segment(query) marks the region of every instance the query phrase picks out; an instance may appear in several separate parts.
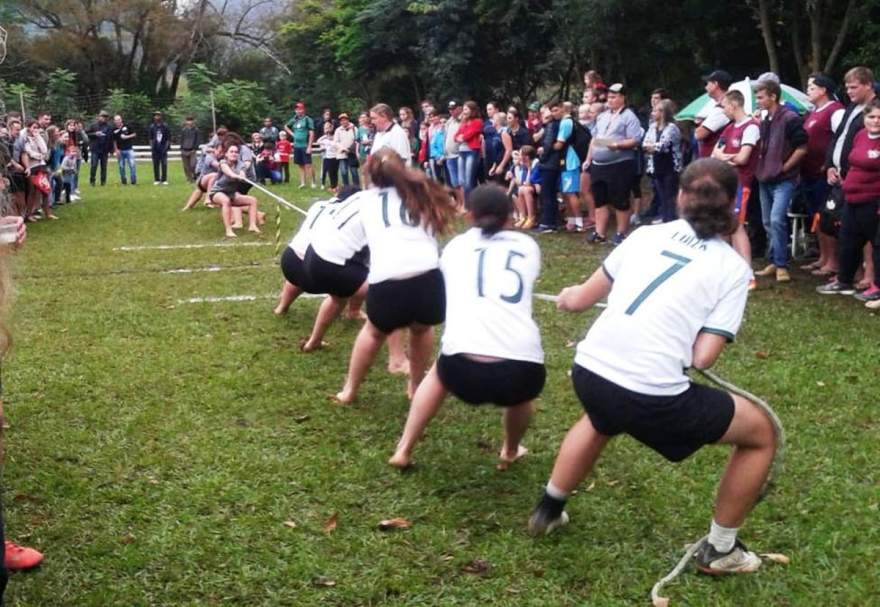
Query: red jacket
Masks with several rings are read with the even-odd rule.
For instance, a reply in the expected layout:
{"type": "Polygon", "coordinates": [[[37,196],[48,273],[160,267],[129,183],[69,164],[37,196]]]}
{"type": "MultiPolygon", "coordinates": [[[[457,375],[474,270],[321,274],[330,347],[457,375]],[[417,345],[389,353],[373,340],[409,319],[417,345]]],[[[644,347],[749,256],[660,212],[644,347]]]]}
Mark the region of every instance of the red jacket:
{"type": "Polygon", "coordinates": [[[482,137],[483,123],[481,119],[477,118],[473,118],[461,124],[456,136],[456,140],[462,139],[472,151],[480,151],[482,146],[482,137]]]}

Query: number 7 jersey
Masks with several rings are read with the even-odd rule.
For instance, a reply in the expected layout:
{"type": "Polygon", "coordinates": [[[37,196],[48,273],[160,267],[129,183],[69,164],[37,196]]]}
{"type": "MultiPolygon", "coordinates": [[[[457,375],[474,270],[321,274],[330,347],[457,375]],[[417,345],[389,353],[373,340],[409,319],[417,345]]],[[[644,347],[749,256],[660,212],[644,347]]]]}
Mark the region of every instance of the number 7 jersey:
{"type": "Polygon", "coordinates": [[[644,394],[659,395],[675,395],[686,391],[690,381],[683,371],[691,366],[693,346],[700,331],[718,334],[732,341],[742,321],[752,271],[742,257],[720,238],[699,239],[687,221],[679,220],[660,225],[639,228],[607,257],[602,267],[613,284],[608,299],[608,306],[594,323],[577,348],[575,363],[624,388],[644,394]]]}
{"type": "Polygon", "coordinates": [[[524,234],[506,230],[489,237],[484,236],[479,228],[472,228],[447,243],[440,260],[440,267],[443,273],[447,300],[445,329],[441,342],[441,354],[448,355],[466,353],[520,361],[543,363],[544,359],[539,330],[532,317],[533,286],[540,270],[540,249],[532,238],[524,234]]]}

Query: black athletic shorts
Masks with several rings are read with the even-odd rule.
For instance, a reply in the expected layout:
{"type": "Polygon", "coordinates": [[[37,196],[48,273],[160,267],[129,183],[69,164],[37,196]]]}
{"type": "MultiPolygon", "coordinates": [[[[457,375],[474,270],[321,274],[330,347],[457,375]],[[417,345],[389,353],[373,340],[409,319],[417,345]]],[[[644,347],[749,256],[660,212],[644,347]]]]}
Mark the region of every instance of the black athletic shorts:
{"type": "Polygon", "coordinates": [[[297,286],[307,293],[317,294],[322,292],[316,290],[307,277],[304,266],[304,262],[296,253],[293,249],[287,246],[282,255],[280,264],[283,275],[287,281],[297,286]]]}
{"type": "Polygon", "coordinates": [[[635,176],[635,166],[634,161],[629,160],[606,165],[595,165],[590,166],[591,184],[591,189],[597,209],[610,204],[617,210],[625,211],[630,209],[630,197],[632,193],[635,176]]]}
{"type": "Polygon", "coordinates": [[[533,362],[513,360],[500,360],[496,362],[485,362],[475,360],[464,354],[440,355],[437,361],[437,371],[440,379],[446,389],[461,400],[472,405],[489,403],[505,407],[513,406],[535,399],[542,391],[545,383],[546,373],[544,365],[533,362]]]}
{"type": "Polygon", "coordinates": [[[438,268],[413,277],[399,280],[386,280],[369,286],[366,302],[368,319],[382,332],[388,334],[399,328],[407,327],[414,323],[431,326],[440,324],[444,321],[446,301],[443,277],[438,268]]]}
{"type": "Polygon", "coordinates": [[[236,187],[236,191],[238,194],[247,195],[249,191],[250,191],[252,187],[250,184],[243,181],[238,181],[236,187]]]}
{"type": "Polygon", "coordinates": [[[322,258],[309,246],[303,261],[305,280],[313,293],[326,293],[339,297],[347,298],[355,294],[367,278],[368,269],[360,260],[358,255],[346,261],[345,266],[330,262],[322,258]]]}
{"type": "Polygon", "coordinates": [[[603,435],[612,436],[622,433],[628,434],[673,462],[684,460],[705,445],[718,442],[729,427],[734,415],[734,402],[731,395],[723,391],[694,383],[682,394],[671,396],[646,395],[628,390],[576,364],[572,368],[572,379],[575,391],[594,428],[603,435]]]}
{"type": "Polygon", "coordinates": [[[312,160],[311,153],[308,152],[306,148],[293,147],[294,164],[299,166],[312,165],[312,160]]]}

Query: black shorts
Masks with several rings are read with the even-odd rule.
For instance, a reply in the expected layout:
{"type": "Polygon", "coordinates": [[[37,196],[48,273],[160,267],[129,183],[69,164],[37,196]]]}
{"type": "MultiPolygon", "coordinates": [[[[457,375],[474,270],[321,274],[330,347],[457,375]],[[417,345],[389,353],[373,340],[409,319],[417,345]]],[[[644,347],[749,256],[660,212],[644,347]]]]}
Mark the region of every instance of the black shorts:
{"type": "Polygon", "coordinates": [[[622,433],[628,434],[673,462],[684,460],[705,445],[719,441],[729,427],[734,415],[734,402],[731,395],[723,391],[694,383],[682,394],[671,396],[646,395],[628,390],[576,364],[572,368],[572,379],[575,391],[595,429],[603,435],[612,436],[622,433]]]}
{"type": "Polygon", "coordinates": [[[206,173],[199,176],[198,177],[196,181],[198,189],[203,192],[207,192],[206,186],[202,184],[204,179],[208,177],[214,173],[206,173]]]}
{"type": "Polygon", "coordinates": [[[248,194],[252,187],[250,184],[243,181],[239,181],[236,185],[236,193],[244,195],[248,194]]]}
{"type": "Polygon", "coordinates": [[[505,407],[514,406],[537,398],[543,390],[546,378],[546,372],[543,364],[514,360],[500,360],[496,362],[485,362],[473,360],[465,354],[441,355],[437,361],[437,370],[440,380],[446,389],[462,401],[472,405],[489,403],[505,407]]]}
{"type": "Polygon", "coordinates": [[[358,256],[348,260],[342,265],[330,262],[322,258],[309,246],[303,261],[305,281],[308,285],[311,293],[327,293],[337,297],[348,298],[355,294],[367,278],[368,268],[362,262],[358,256]]]}
{"type": "Polygon", "coordinates": [[[591,184],[591,191],[598,209],[610,203],[617,210],[624,211],[630,209],[630,197],[632,193],[635,176],[635,165],[631,160],[605,165],[594,165],[590,166],[591,184]]]}
{"type": "Polygon", "coordinates": [[[10,184],[9,189],[10,193],[27,193],[29,189],[29,181],[24,173],[9,173],[9,180],[10,184]]]}
{"type": "Polygon", "coordinates": [[[215,203],[214,198],[215,194],[223,194],[229,198],[230,203],[234,203],[237,192],[235,191],[225,191],[219,190],[217,191],[213,191],[209,192],[208,199],[211,203],[218,204],[220,203],[215,203]]]}
{"type": "Polygon", "coordinates": [[[293,152],[294,164],[301,166],[308,165],[312,165],[312,159],[311,154],[306,148],[302,148],[294,147],[293,152]]]}
{"type": "Polygon", "coordinates": [[[431,326],[440,324],[444,321],[446,301],[443,277],[439,269],[434,269],[407,279],[382,281],[369,286],[366,302],[367,308],[367,315],[371,323],[384,333],[388,334],[399,328],[407,327],[414,323],[431,326]]]}
{"type": "Polygon", "coordinates": [[[309,280],[305,271],[304,262],[296,253],[293,249],[288,246],[283,253],[280,262],[281,269],[284,276],[287,281],[297,286],[307,293],[317,294],[322,292],[316,290],[309,280]]]}

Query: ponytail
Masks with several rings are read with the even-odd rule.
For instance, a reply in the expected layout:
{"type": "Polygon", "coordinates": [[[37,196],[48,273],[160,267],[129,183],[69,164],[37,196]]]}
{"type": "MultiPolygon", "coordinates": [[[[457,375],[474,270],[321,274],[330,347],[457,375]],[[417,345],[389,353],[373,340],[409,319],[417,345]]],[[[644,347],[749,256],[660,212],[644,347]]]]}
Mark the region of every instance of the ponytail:
{"type": "Polygon", "coordinates": [[[401,198],[411,219],[415,222],[431,230],[436,234],[443,234],[449,231],[456,212],[452,199],[442,185],[428,178],[422,173],[410,170],[405,166],[400,156],[395,152],[387,148],[383,148],[371,155],[365,167],[373,185],[384,188],[394,187],[401,198]]]}
{"type": "Polygon", "coordinates": [[[681,217],[689,223],[699,238],[706,239],[721,235],[726,236],[731,234],[738,228],[733,212],[733,205],[737,188],[737,174],[732,167],[717,159],[705,158],[696,161],[689,165],[681,177],[679,209],[681,217]]]}
{"type": "Polygon", "coordinates": [[[503,230],[512,212],[512,202],[504,189],[494,184],[484,184],[472,191],[467,201],[467,207],[473,219],[473,224],[480,229],[484,237],[489,237],[503,230]]]}

